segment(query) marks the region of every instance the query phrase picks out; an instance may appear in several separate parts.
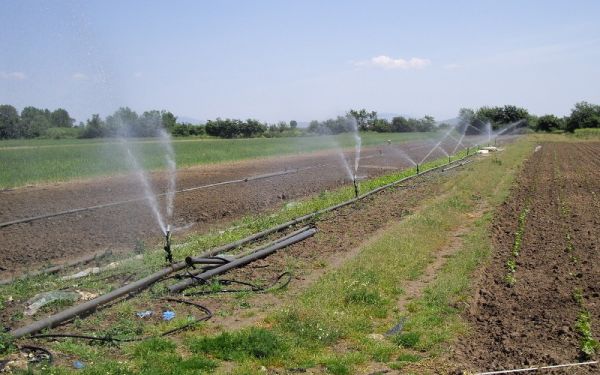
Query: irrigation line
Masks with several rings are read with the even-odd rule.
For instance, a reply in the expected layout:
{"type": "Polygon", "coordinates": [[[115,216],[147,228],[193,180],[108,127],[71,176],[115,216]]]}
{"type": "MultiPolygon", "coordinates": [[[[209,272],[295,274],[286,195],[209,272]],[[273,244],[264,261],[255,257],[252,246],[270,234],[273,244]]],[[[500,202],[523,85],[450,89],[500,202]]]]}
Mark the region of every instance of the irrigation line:
{"type": "MultiPolygon", "coordinates": [[[[305,226],[285,236],[268,243],[242,253],[236,256],[236,260],[247,257],[253,254],[273,246],[273,245],[288,241],[290,239],[295,238],[305,232],[311,230],[310,226],[305,226]]],[[[186,274],[192,278],[188,279],[169,287],[169,292],[176,292],[184,289],[195,283],[195,279],[201,276],[195,276],[207,271],[201,268],[199,269],[190,271],[186,274]]],[[[200,257],[197,257],[195,258],[189,258],[185,260],[189,264],[196,264],[204,258],[200,257]]],[[[220,266],[225,264],[221,264],[220,266]]]]}
{"type": "MultiPolygon", "coordinates": [[[[78,208],[42,215],[20,219],[0,223],[0,228],[8,227],[8,226],[40,220],[60,216],[99,209],[144,201],[152,198],[144,197],[130,199],[86,207],[78,208]]],[[[303,171],[322,167],[327,164],[321,164],[312,166],[292,169],[253,176],[245,178],[215,183],[189,188],[178,190],[174,192],[176,194],[226,185],[266,179],[289,174],[298,173],[303,171]]],[[[163,193],[152,196],[156,198],[165,196],[169,193],[163,193]]]]}
{"type": "MultiPolygon", "coordinates": [[[[173,264],[139,280],[98,297],[67,309],[23,327],[12,330],[8,333],[14,338],[18,338],[36,333],[44,329],[54,327],[75,317],[87,314],[112,301],[124,296],[136,294],[174,272],[180,271],[188,267],[188,263],[184,261],[173,264]]],[[[302,240],[315,233],[316,229],[311,229],[285,241],[276,243],[268,249],[272,252],[289,245],[302,240]]],[[[244,265],[257,258],[252,258],[265,255],[256,253],[245,258],[239,259],[208,271],[213,275],[215,270],[223,271],[224,272],[236,266],[244,265]]],[[[247,242],[251,241],[250,238],[254,239],[256,235],[245,238],[247,242]]],[[[233,243],[222,247],[235,247],[233,243]]]]}
{"type": "Polygon", "coordinates": [[[170,293],[177,293],[195,284],[204,283],[210,278],[228,271],[234,268],[240,267],[267,256],[282,248],[303,240],[312,236],[317,232],[316,228],[311,228],[286,239],[271,244],[271,245],[223,265],[207,270],[181,282],[168,287],[170,293]]]}
{"type": "MultiPolygon", "coordinates": [[[[36,333],[46,328],[50,328],[76,317],[90,312],[105,304],[123,296],[138,293],[172,273],[180,271],[188,267],[188,262],[179,262],[173,264],[139,280],[119,288],[106,294],[67,309],[26,326],[12,330],[8,333],[14,338],[18,338],[36,333]]],[[[341,208],[365,198],[385,189],[395,186],[410,179],[430,173],[471,157],[475,154],[471,154],[437,167],[431,168],[418,174],[406,177],[382,186],[344,202],[303,216],[252,235],[245,238],[204,252],[197,258],[212,256],[225,251],[236,248],[242,245],[315,217],[341,208]]],[[[217,268],[207,271],[208,273],[217,268]]]]}
{"type": "Polygon", "coordinates": [[[598,364],[598,361],[587,361],[589,362],[570,363],[566,364],[545,366],[533,367],[517,369],[509,370],[503,370],[487,372],[481,372],[473,375],[492,375],[503,374],[518,373],[534,371],[545,370],[557,369],[562,368],[567,368],[581,366],[589,365],[598,364]]]}

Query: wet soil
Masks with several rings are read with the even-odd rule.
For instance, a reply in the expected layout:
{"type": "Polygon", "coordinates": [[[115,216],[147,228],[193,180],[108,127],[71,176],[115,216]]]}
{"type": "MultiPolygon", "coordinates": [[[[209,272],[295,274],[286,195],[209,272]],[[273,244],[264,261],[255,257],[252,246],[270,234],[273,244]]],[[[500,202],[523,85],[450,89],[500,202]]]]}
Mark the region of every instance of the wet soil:
{"type": "MultiPolygon", "coordinates": [[[[600,333],[600,214],[600,143],[545,143],[526,163],[518,181],[509,198],[498,210],[493,223],[493,257],[478,281],[473,302],[465,315],[471,326],[471,335],[458,343],[454,355],[461,368],[473,371],[488,371],[577,362],[585,359],[580,349],[581,334],[574,328],[579,313],[585,308],[590,313],[593,334],[598,338],[600,333]],[[511,287],[505,278],[508,273],[507,262],[512,256],[519,215],[528,209],[520,253],[517,257],[516,282],[511,287]],[[584,299],[580,302],[574,296],[579,289],[584,299]]],[[[600,367],[595,365],[564,370],[554,373],[585,374],[600,373],[600,367]]]]}

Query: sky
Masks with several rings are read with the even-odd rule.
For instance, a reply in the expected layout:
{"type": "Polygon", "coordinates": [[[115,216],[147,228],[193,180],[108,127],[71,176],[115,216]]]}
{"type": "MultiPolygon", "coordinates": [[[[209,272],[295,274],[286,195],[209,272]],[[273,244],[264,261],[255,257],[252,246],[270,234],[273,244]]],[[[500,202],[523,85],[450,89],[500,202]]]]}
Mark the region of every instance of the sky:
{"type": "Polygon", "coordinates": [[[0,5],[0,104],[12,104],[20,110],[25,106],[66,109],[80,122],[96,112],[104,116],[125,105],[139,112],[154,109],[166,109],[181,117],[203,120],[219,117],[254,118],[267,122],[322,120],[358,108],[419,117],[428,114],[440,120],[456,117],[459,109],[510,104],[525,107],[535,114],[567,115],[578,100],[600,103],[600,1],[348,1],[226,1],[60,1],[1,0],[0,5]]]}

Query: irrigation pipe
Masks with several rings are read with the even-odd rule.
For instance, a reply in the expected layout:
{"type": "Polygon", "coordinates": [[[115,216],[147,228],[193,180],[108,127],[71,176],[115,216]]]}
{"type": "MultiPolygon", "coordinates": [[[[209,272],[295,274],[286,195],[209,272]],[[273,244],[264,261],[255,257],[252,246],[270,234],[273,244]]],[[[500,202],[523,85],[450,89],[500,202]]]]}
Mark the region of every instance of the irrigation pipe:
{"type": "MultiPolygon", "coordinates": [[[[88,211],[144,201],[150,199],[147,197],[142,197],[86,207],[78,208],[42,215],[20,219],[0,223],[0,228],[7,227],[13,225],[25,223],[54,217],[67,215],[81,212],[88,211]]],[[[178,194],[203,189],[219,186],[240,183],[265,179],[289,174],[298,173],[303,171],[321,167],[324,165],[320,163],[320,165],[298,168],[258,175],[239,179],[215,183],[189,188],[177,190],[173,193],[178,194]]],[[[168,193],[163,193],[157,194],[153,197],[159,197],[166,196],[168,193]]]]}
{"type": "MultiPolygon", "coordinates": [[[[18,338],[36,333],[46,328],[51,328],[56,326],[75,317],[80,316],[95,310],[99,307],[121,297],[139,292],[173,272],[181,271],[189,266],[186,262],[179,262],[172,265],[146,277],[91,300],[67,309],[26,326],[10,331],[9,334],[14,338],[18,338]]],[[[288,245],[302,240],[314,234],[315,230],[314,228],[284,242],[280,242],[274,245],[278,249],[288,245]]],[[[265,256],[267,255],[255,253],[250,256],[225,264],[232,265],[224,270],[228,270],[237,266],[244,265],[256,259],[261,255],[265,256]]],[[[223,272],[223,267],[214,268],[212,271],[219,269],[223,272]]]]}
{"type": "MultiPolygon", "coordinates": [[[[307,236],[314,234],[314,229],[307,226],[300,229],[274,241],[238,255],[233,261],[218,265],[218,266],[210,270],[214,270],[231,264],[242,259],[247,258],[266,249],[275,249],[268,254],[279,249],[300,241],[309,237],[302,237],[308,233],[311,233],[307,236]]],[[[201,275],[205,274],[207,270],[201,269],[189,271],[188,274],[191,278],[180,282],[169,287],[168,288],[171,293],[174,293],[184,289],[190,286],[196,282],[198,278],[205,279],[201,275]]],[[[198,257],[195,258],[190,258],[186,259],[186,263],[191,264],[197,264],[204,258],[198,257]]]]}
{"type": "MultiPolygon", "coordinates": [[[[104,295],[98,297],[94,299],[72,307],[41,320],[34,322],[30,325],[12,330],[8,333],[14,338],[18,338],[38,332],[44,329],[53,327],[61,323],[94,310],[101,306],[118,298],[129,294],[133,294],[147,288],[154,283],[174,272],[180,271],[189,266],[186,262],[178,262],[130,284],[126,285],[104,295]]],[[[406,177],[372,190],[357,197],[341,203],[303,216],[239,240],[207,251],[198,257],[208,257],[228,250],[233,249],[257,239],[320,215],[330,212],[351,204],[385,189],[392,187],[417,176],[421,176],[443,168],[449,164],[445,164],[440,166],[428,169],[418,174],[406,177]]],[[[459,159],[452,161],[450,164],[462,161],[475,155],[471,154],[459,159]]]]}
{"type": "Polygon", "coordinates": [[[275,243],[265,248],[252,253],[225,264],[198,274],[191,278],[168,287],[170,293],[177,293],[197,283],[206,281],[212,277],[226,272],[234,268],[240,267],[267,256],[275,252],[280,249],[313,236],[317,232],[316,228],[310,228],[292,237],[275,243]]]}
{"type": "Polygon", "coordinates": [[[517,369],[509,370],[503,370],[487,372],[476,373],[475,375],[492,375],[503,374],[518,373],[534,371],[543,370],[547,370],[573,367],[589,365],[598,364],[598,361],[587,361],[589,362],[570,363],[566,364],[545,366],[533,367],[517,369]]]}

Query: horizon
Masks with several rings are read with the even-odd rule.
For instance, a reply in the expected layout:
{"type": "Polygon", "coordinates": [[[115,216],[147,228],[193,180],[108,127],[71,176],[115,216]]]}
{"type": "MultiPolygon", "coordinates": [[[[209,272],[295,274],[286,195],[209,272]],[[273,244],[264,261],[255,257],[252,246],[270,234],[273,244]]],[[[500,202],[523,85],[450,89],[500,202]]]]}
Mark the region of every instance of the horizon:
{"type": "Polygon", "coordinates": [[[0,59],[0,103],[18,107],[65,108],[79,123],[97,112],[103,117],[126,105],[137,112],[164,108],[179,117],[204,121],[214,118],[255,118],[263,122],[322,120],[340,115],[353,107],[412,117],[433,116],[439,121],[455,118],[459,109],[510,104],[526,108],[533,114],[567,115],[576,102],[596,100],[600,69],[595,62],[600,55],[600,27],[595,20],[600,4],[592,1],[569,3],[535,1],[524,3],[512,1],[495,4],[474,2],[413,4],[382,1],[368,5],[358,2],[338,2],[323,4],[318,2],[284,3],[266,1],[250,4],[238,1],[217,4],[141,2],[85,4],[70,0],[58,3],[2,2],[0,16],[6,30],[0,37],[5,54],[0,59]]]}

